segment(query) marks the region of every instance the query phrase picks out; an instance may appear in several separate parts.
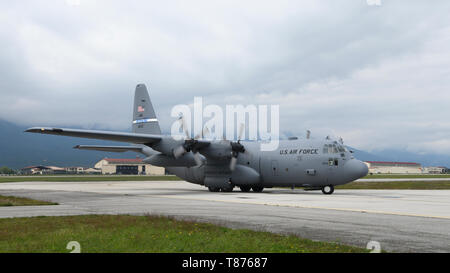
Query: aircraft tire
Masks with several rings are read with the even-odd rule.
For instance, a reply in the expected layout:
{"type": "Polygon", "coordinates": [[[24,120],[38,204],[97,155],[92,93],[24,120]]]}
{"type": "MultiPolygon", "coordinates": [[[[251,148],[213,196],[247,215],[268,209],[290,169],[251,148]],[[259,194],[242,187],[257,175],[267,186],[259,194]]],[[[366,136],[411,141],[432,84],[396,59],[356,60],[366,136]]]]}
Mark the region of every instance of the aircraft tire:
{"type": "Polygon", "coordinates": [[[259,193],[263,191],[264,187],[260,186],[253,186],[252,189],[254,192],[258,192],[259,193]]]}
{"type": "Polygon", "coordinates": [[[329,185],[322,187],[322,190],[323,194],[331,195],[334,191],[334,186],[332,185],[329,185]]]}
{"type": "Polygon", "coordinates": [[[240,186],[240,190],[243,192],[249,192],[251,189],[251,187],[249,186],[240,186]]]}
{"type": "Polygon", "coordinates": [[[232,192],[234,188],[234,187],[235,186],[231,185],[227,187],[226,187],[219,189],[223,192],[232,192]]]}
{"type": "Polygon", "coordinates": [[[220,188],[216,187],[208,187],[209,191],[212,192],[219,192],[220,190],[220,188]]]}

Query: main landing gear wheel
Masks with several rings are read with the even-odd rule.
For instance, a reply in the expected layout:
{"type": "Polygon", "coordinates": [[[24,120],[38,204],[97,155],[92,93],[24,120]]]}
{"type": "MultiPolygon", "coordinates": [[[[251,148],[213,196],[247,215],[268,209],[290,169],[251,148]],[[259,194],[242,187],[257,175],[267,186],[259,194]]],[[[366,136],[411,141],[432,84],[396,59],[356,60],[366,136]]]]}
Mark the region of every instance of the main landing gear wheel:
{"type": "Polygon", "coordinates": [[[249,186],[240,186],[241,191],[244,192],[249,192],[251,189],[251,187],[249,186]]]}
{"type": "Polygon", "coordinates": [[[256,186],[252,187],[252,190],[255,192],[262,192],[264,188],[265,187],[259,186],[256,186]]]}
{"type": "Polygon", "coordinates": [[[216,187],[208,187],[209,191],[212,192],[219,192],[220,190],[220,188],[216,187]]]}
{"type": "Polygon", "coordinates": [[[334,191],[334,186],[332,185],[327,185],[329,186],[324,186],[322,189],[323,194],[325,194],[329,195],[333,193],[334,191]]]}
{"type": "Polygon", "coordinates": [[[234,185],[229,185],[229,186],[222,188],[221,189],[222,192],[232,192],[234,188],[234,185]]]}

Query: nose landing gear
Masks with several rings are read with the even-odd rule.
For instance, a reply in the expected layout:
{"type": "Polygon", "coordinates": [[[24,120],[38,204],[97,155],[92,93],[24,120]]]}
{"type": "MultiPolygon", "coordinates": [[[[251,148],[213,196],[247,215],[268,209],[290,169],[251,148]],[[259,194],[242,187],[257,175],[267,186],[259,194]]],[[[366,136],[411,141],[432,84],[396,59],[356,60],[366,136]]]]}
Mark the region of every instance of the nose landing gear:
{"type": "Polygon", "coordinates": [[[333,193],[334,191],[334,186],[332,185],[329,185],[322,187],[322,191],[324,195],[325,194],[329,195],[333,193]]]}

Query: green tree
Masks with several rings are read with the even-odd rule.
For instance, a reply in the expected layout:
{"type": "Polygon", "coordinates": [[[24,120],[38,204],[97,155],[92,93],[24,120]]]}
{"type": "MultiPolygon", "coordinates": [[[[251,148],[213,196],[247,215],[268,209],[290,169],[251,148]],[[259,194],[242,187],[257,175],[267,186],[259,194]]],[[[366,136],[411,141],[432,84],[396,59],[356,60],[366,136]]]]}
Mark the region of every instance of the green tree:
{"type": "Polygon", "coordinates": [[[9,168],[5,166],[1,167],[0,168],[0,174],[15,174],[15,171],[14,170],[9,168]]]}

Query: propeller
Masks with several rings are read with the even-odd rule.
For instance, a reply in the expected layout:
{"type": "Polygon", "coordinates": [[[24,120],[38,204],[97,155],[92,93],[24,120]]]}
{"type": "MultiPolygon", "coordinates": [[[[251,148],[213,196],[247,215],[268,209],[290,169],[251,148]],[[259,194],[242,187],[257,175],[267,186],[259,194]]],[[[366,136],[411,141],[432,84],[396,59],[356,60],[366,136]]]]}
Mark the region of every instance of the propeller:
{"type": "Polygon", "coordinates": [[[184,118],[181,114],[180,116],[178,119],[178,120],[181,124],[182,129],[186,136],[185,143],[177,147],[173,150],[173,154],[175,158],[178,158],[187,152],[188,152],[188,148],[189,148],[186,142],[190,140],[191,140],[189,132],[187,129],[184,118]]]}
{"type": "Polygon", "coordinates": [[[237,158],[239,154],[239,153],[243,153],[247,151],[245,149],[244,147],[240,142],[241,139],[245,128],[244,124],[241,124],[239,131],[238,141],[236,142],[230,142],[232,152],[231,153],[232,156],[230,162],[230,166],[229,166],[231,171],[234,171],[235,168],[237,163],[237,158]]]}
{"type": "Polygon", "coordinates": [[[186,126],[185,121],[183,116],[180,116],[179,120],[181,124],[183,130],[186,136],[185,142],[181,145],[177,147],[173,150],[173,155],[176,159],[180,157],[186,153],[192,151],[194,154],[194,159],[198,167],[199,166],[203,163],[203,162],[199,152],[196,148],[197,142],[198,144],[198,139],[202,138],[207,134],[209,133],[209,129],[206,127],[203,128],[202,132],[198,134],[192,139],[191,140],[190,134],[186,126]]]}
{"type": "Polygon", "coordinates": [[[197,167],[198,166],[202,165],[203,162],[199,152],[197,148],[196,147],[197,141],[198,139],[202,139],[206,134],[209,134],[209,130],[208,127],[204,127],[201,133],[197,134],[194,138],[194,143],[190,145],[192,145],[193,146],[189,149],[194,153],[194,159],[196,163],[197,167]]]}

